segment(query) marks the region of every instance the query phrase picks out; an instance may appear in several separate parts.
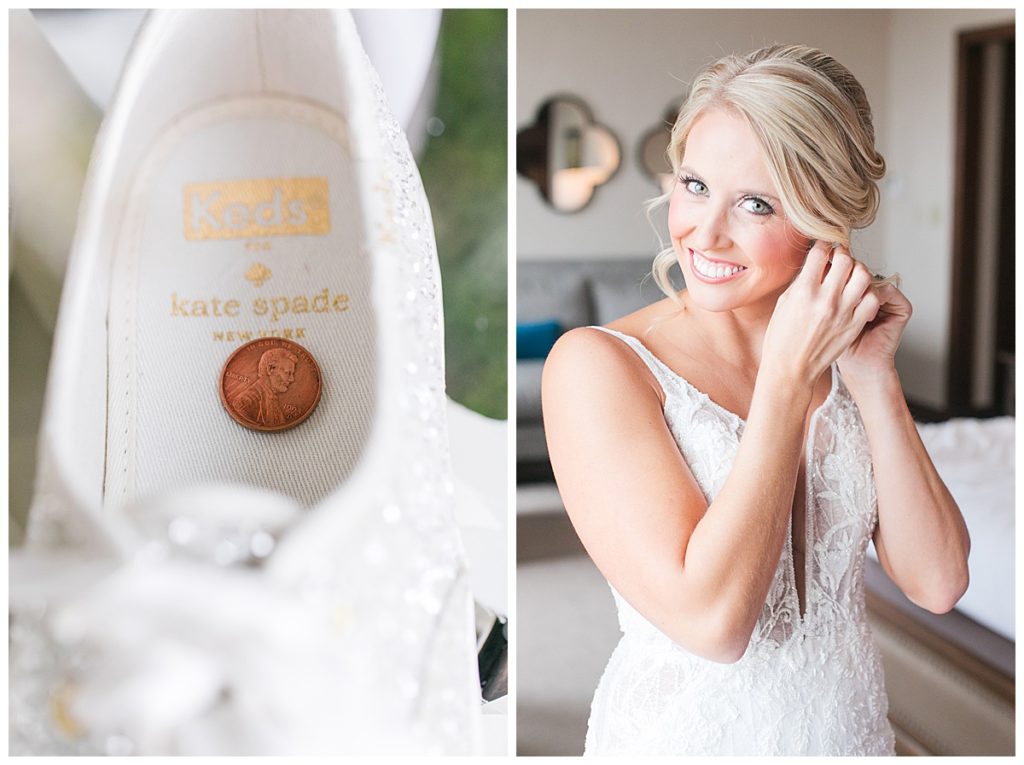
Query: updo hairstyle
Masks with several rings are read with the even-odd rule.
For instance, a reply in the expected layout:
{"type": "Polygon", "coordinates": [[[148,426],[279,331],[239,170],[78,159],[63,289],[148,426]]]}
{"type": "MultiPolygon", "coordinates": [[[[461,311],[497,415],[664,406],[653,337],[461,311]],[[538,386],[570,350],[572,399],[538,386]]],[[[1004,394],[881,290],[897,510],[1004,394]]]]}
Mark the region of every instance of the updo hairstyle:
{"type": "MultiPolygon", "coordinates": [[[[668,154],[677,181],[688,135],[699,116],[714,108],[726,109],[741,116],[752,129],[762,149],[769,172],[781,198],[786,215],[798,231],[812,239],[829,241],[850,249],[851,231],[869,226],[874,221],[879,204],[878,183],[885,174],[885,161],[875,148],[871,109],[862,86],[844,66],[820,50],[805,46],[774,44],[743,56],[729,55],[714,62],[696,76],[672,130],[668,154]]],[[[670,297],[677,296],[667,274],[677,257],[671,246],[657,255],[651,272],[659,286],[670,297]]],[[[876,278],[876,284],[892,280],[876,278]]],[[[670,193],[654,202],[667,200],[670,193]]]]}

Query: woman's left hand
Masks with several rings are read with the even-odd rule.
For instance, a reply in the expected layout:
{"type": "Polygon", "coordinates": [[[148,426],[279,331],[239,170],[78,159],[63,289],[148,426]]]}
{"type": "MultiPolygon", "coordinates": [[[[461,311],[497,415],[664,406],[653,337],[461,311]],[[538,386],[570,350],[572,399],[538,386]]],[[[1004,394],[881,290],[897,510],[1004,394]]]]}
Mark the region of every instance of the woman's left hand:
{"type": "Polygon", "coordinates": [[[904,330],[912,314],[912,305],[898,288],[891,284],[885,284],[879,287],[869,287],[876,291],[881,304],[874,320],[868,323],[860,334],[838,359],[839,370],[846,382],[869,381],[891,373],[895,369],[894,357],[904,330]]]}

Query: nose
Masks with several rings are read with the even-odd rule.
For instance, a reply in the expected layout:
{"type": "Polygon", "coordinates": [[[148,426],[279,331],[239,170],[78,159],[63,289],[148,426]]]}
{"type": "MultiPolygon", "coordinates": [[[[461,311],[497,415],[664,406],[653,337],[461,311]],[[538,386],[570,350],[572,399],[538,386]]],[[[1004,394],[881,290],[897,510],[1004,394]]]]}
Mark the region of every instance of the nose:
{"type": "Polygon", "coordinates": [[[725,249],[730,242],[729,231],[728,211],[725,205],[721,205],[709,202],[696,212],[693,221],[693,229],[690,239],[692,248],[704,251],[712,251],[725,249]]]}

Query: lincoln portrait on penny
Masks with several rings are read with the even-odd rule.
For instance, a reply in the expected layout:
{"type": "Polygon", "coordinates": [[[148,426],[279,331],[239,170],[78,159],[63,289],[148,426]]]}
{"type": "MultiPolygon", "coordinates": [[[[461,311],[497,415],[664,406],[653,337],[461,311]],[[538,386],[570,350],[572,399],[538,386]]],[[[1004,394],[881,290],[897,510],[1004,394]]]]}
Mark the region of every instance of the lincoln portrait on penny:
{"type": "Polygon", "coordinates": [[[258,364],[258,379],[238,395],[232,402],[234,409],[252,422],[271,427],[285,424],[286,418],[279,396],[287,391],[294,381],[298,357],[283,348],[273,348],[263,353],[258,364]]]}

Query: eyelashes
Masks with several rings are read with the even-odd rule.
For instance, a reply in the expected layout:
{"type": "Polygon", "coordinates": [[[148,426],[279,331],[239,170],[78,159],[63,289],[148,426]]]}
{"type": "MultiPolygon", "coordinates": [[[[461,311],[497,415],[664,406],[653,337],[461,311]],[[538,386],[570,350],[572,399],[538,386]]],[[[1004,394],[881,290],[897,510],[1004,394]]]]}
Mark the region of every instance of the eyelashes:
{"type": "Polygon", "coordinates": [[[703,196],[705,192],[698,192],[691,188],[691,184],[698,184],[704,187],[706,192],[707,186],[699,179],[692,176],[684,176],[679,179],[679,180],[689,193],[698,196],[703,196]]]}
{"type": "MultiPolygon", "coordinates": [[[[751,207],[745,207],[746,210],[757,217],[767,217],[775,214],[775,211],[771,204],[759,197],[755,196],[745,196],[742,201],[743,204],[751,203],[751,207]],[[755,205],[760,207],[760,209],[751,209],[755,205]]],[[[689,175],[685,175],[679,178],[679,180],[689,194],[696,196],[706,196],[708,190],[706,184],[699,178],[689,175]],[[696,187],[700,187],[699,191],[696,187]]]]}

